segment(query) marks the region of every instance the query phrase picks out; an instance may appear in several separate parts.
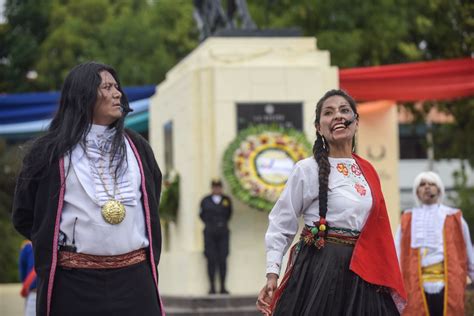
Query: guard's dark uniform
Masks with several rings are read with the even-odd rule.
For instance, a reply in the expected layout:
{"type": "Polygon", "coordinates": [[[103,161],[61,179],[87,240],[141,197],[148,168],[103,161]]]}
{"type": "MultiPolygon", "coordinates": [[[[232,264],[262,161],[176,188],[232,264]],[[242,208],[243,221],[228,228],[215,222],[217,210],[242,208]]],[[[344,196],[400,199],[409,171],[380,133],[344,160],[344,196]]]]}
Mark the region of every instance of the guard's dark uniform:
{"type": "Polygon", "coordinates": [[[214,281],[216,268],[219,267],[221,288],[221,292],[226,293],[225,285],[226,269],[226,261],[229,251],[229,230],[227,225],[232,213],[232,206],[230,198],[226,195],[222,195],[222,199],[218,205],[212,200],[212,195],[207,195],[201,202],[201,206],[200,217],[205,225],[204,234],[205,250],[205,254],[207,258],[208,266],[208,273],[211,289],[211,293],[215,293],[214,281]]]}

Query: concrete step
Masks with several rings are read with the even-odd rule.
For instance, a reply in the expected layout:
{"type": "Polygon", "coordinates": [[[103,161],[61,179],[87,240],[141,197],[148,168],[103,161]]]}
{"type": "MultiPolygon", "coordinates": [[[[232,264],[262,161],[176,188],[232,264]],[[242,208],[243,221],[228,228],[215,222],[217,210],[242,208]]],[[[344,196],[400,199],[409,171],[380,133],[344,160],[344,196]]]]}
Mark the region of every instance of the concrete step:
{"type": "Polygon", "coordinates": [[[179,308],[170,307],[170,308],[165,307],[166,315],[171,316],[208,316],[206,315],[213,316],[261,316],[262,314],[257,311],[255,307],[223,308],[200,308],[192,310],[191,309],[179,308]]]}
{"type": "Polygon", "coordinates": [[[163,302],[165,309],[167,315],[174,316],[203,316],[207,315],[218,316],[254,316],[261,315],[257,310],[255,306],[256,296],[217,295],[208,295],[206,296],[187,297],[167,296],[162,297],[163,302]]]}

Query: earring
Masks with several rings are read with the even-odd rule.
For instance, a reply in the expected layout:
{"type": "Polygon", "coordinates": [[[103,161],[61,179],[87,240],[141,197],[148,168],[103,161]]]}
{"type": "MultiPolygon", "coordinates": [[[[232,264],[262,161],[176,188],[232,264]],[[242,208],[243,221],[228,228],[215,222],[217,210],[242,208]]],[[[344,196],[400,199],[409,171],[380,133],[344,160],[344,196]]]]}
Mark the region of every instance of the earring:
{"type": "Polygon", "coordinates": [[[325,151],[326,149],[326,141],[324,137],[325,136],[321,136],[323,145],[322,146],[325,151]]]}
{"type": "Polygon", "coordinates": [[[356,145],[356,139],[354,135],[352,142],[352,152],[355,153],[356,151],[356,147],[357,143],[356,145]]]}

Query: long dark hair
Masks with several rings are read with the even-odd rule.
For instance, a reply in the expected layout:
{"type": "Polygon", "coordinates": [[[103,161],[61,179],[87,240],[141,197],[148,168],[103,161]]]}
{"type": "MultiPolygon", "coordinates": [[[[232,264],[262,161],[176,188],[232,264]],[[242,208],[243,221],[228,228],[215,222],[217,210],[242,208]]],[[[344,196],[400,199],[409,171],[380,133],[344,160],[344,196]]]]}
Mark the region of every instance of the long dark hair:
{"type": "MultiPolygon", "coordinates": [[[[319,214],[321,218],[325,218],[327,213],[328,191],[328,182],[330,171],[330,164],[328,159],[329,145],[321,134],[316,130],[316,139],[313,148],[313,156],[318,164],[319,194],[319,214]]],[[[329,98],[333,96],[342,96],[348,103],[354,112],[358,117],[358,113],[356,107],[356,103],[352,97],[343,90],[330,90],[324,94],[324,95],[318,102],[316,108],[315,126],[319,126],[323,103],[329,98]]]]}
{"type": "MultiPolygon", "coordinates": [[[[99,73],[106,71],[112,75],[118,84],[118,90],[122,93],[121,102],[124,108],[129,109],[128,100],[121,87],[116,71],[110,66],[96,62],[88,62],[75,66],[66,77],[62,87],[59,107],[53,118],[46,134],[34,141],[24,162],[22,176],[28,179],[40,177],[48,173],[53,164],[66,154],[70,153],[75,146],[83,142],[91,127],[95,105],[98,98],[98,90],[102,80],[99,73]]],[[[118,155],[119,159],[115,173],[126,158],[126,150],[124,138],[124,126],[125,114],[109,126],[116,128],[116,133],[112,141],[111,150],[111,160],[118,155]]]]}

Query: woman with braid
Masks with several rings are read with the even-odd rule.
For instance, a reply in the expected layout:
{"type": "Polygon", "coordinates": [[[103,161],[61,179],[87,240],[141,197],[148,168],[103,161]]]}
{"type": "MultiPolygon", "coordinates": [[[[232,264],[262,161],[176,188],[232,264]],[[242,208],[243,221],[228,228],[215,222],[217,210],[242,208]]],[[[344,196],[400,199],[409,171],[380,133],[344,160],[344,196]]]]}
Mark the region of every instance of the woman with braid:
{"type": "Polygon", "coordinates": [[[354,100],[342,90],[330,90],[317,103],[315,124],[317,137],[313,149],[314,156],[298,162],[288,180],[285,188],[269,216],[269,225],[266,235],[267,263],[267,282],[258,295],[257,306],[264,315],[398,315],[405,305],[406,296],[400,272],[386,208],[378,175],[370,163],[353,153],[354,137],[358,127],[358,114],[354,100]],[[291,249],[286,273],[277,289],[277,283],[283,257],[298,230],[298,218],[302,216],[305,224],[299,242],[291,249]]]}

